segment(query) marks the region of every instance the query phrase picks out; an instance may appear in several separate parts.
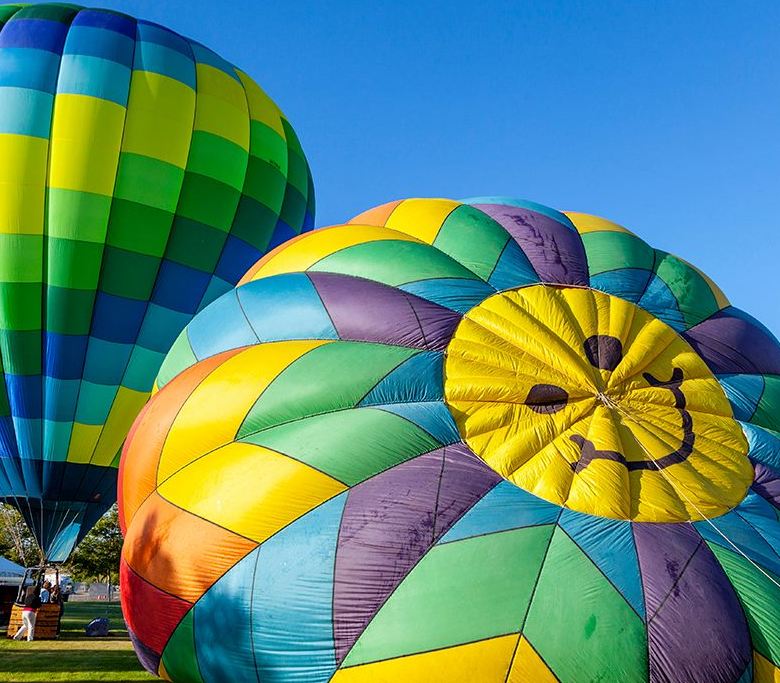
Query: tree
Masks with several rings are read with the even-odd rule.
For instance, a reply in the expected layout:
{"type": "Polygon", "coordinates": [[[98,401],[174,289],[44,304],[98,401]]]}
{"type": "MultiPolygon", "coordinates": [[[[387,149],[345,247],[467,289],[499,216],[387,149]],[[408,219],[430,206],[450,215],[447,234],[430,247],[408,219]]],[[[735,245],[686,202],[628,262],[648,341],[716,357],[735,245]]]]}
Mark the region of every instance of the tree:
{"type": "Polygon", "coordinates": [[[122,544],[122,536],[119,528],[118,513],[116,504],[98,521],[95,526],[79,544],[64,569],[70,572],[75,581],[106,581],[108,585],[108,598],[111,598],[112,578],[118,576],[119,566],[122,544]]]}
{"type": "Polygon", "coordinates": [[[0,502],[0,554],[17,563],[26,567],[41,564],[41,552],[33,535],[29,530],[20,513],[12,506],[0,502]]]}

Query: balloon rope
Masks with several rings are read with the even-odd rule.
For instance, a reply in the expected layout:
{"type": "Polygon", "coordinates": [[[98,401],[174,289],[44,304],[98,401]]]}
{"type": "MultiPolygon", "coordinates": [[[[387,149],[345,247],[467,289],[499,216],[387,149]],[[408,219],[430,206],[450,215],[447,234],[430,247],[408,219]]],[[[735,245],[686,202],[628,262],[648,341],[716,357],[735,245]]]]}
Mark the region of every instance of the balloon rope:
{"type": "MultiPolygon", "coordinates": [[[[650,451],[649,451],[638,437],[636,441],[651,460],[656,466],[657,471],[661,473],[667,481],[698,514],[702,520],[708,523],[715,531],[719,535],[740,555],[745,559],[762,574],[773,584],[780,589],[780,583],[750,557],[719,529],[711,519],[704,515],[695,503],[685,492],[684,487],[678,479],[677,484],[679,488],[675,487],[675,483],[671,474],[666,471],[666,469],[659,466],[657,461],[650,451]]],[[[621,416],[641,426],[641,422],[633,417],[613,400],[609,399],[607,403],[613,409],[621,416]]],[[[687,520],[689,524],[693,525],[692,520],[687,520]]]]}

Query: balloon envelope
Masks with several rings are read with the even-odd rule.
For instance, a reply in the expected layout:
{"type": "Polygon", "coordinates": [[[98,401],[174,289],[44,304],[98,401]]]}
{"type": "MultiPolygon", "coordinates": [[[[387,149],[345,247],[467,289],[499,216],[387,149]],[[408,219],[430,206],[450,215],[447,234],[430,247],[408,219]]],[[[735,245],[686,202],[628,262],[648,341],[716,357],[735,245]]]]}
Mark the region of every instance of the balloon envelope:
{"type": "Polygon", "coordinates": [[[55,4],[0,7],[0,355],[0,498],[19,507],[49,560],[64,560],[74,544],[114,501],[119,449],[136,414],[147,399],[159,365],[173,340],[195,312],[227,290],[264,251],[312,226],[313,194],[309,169],[294,132],[277,107],[248,76],[205,47],[160,26],[111,11],[55,4]]]}
{"type": "Polygon", "coordinates": [[[468,200],[406,200],[374,209],[346,224],[305,234],[262,259],[235,288],[196,316],[176,342],[160,373],[160,390],[139,417],[124,451],[120,479],[120,512],[126,536],[121,571],[123,610],[145,666],[173,681],[260,680],[351,683],[358,681],[585,681],[706,683],[774,680],[780,672],[780,344],[762,325],[734,307],[704,274],[609,221],[506,198],[468,200]],[[230,637],[225,637],[224,614],[231,614],[230,637]]]}

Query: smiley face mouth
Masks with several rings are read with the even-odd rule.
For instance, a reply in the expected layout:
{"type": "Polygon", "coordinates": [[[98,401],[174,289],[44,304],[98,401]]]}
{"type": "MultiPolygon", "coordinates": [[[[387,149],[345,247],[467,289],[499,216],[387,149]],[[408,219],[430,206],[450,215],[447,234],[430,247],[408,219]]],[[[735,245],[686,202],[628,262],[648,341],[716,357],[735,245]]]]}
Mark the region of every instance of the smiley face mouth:
{"type": "MultiPolygon", "coordinates": [[[[569,439],[579,447],[580,454],[577,460],[569,464],[574,473],[580,472],[595,460],[607,460],[622,463],[629,471],[648,470],[660,470],[685,461],[693,452],[695,440],[692,417],[686,406],[686,398],[681,388],[684,378],[683,369],[675,367],[669,380],[664,381],[647,372],[642,375],[651,387],[667,389],[672,392],[675,401],[674,406],[680,413],[683,435],[680,446],[675,450],[661,457],[648,460],[629,460],[619,451],[597,449],[593,442],[580,435],[572,435],[569,439]]],[[[586,340],[584,346],[585,355],[592,366],[613,372],[622,359],[622,348],[619,340],[612,337],[599,335],[586,340]]],[[[549,384],[535,384],[529,391],[524,404],[539,414],[553,414],[563,409],[568,404],[569,394],[561,387],[549,384]]]]}

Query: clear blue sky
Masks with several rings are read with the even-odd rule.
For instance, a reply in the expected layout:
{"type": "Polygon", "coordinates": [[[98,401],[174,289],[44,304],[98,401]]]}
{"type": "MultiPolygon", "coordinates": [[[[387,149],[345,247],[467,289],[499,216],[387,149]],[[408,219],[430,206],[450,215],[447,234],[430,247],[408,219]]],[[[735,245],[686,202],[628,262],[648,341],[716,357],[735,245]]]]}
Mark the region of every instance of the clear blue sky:
{"type": "Polygon", "coordinates": [[[732,300],[780,333],[780,2],[576,2],[503,2],[483,1],[417,2],[104,0],[100,4],[163,23],[210,46],[255,77],[284,110],[298,132],[313,168],[317,193],[317,225],[337,223],[370,206],[405,196],[514,195],[563,209],[595,213],[624,224],[654,245],[682,256],[710,274],[732,300]]]}

